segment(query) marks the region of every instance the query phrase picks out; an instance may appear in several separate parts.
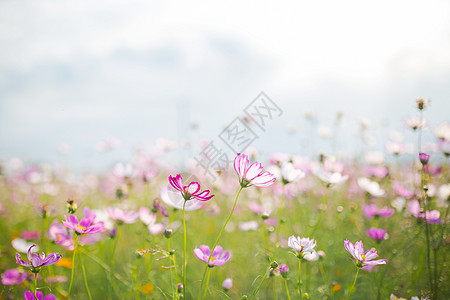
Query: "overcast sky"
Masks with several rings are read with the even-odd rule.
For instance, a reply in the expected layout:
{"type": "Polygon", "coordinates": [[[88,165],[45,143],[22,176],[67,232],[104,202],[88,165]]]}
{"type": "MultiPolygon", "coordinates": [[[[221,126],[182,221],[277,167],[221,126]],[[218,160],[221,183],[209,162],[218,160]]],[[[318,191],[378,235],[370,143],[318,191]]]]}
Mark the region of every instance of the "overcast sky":
{"type": "Polygon", "coordinates": [[[150,146],[159,136],[171,139],[206,137],[213,140],[262,90],[285,111],[283,115],[272,123],[255,145],[261,151],[302,151],[301,142],[291,141],[285,127],[292,124],[297,130],[296,140],[308,134],[301,112],[313,110],[321,123],[332,127],[337,111],[346,112],[346,135],[352,136],[359,117],[369,118],[375,123],[378,138],[390,128],[404,130],[402,119],[415,114],[414,102],[418,97],[431,98],[432,104],[425,114],[431,125],[450,119],[450,2],[445,0],[419,1],[332,1],[131,1],[24,1],[2,0],[0,7],[0,159],[5,160],[15,156],[38,162],[59,160],[57,146],[64,141],[72,148],[66,159],[74,167],[92,169],[108,164],[110,160],[128,160],[135,145],[150,146]],[[116,136],[122,140],[122,148],[107,158],[96,153],[95,144],[109,136],[116,136]],[[197,133],[188,132],[192,122],[198,125],[197,133]]]}

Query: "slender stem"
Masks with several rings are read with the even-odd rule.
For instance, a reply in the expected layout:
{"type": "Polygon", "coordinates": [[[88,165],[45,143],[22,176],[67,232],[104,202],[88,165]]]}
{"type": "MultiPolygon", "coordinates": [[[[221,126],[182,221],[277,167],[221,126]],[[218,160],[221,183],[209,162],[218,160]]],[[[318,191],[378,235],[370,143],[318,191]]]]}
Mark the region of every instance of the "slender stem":
{"type": "Polygon", "coordinates": [[[443,179],[445,175],[446,171],[446,168],[448,156],[446,155],[445,154],[445,158],[443,166],[441,171],[441,175],[439,180],[438,187],[440,187],[443,179]]]}
{"type": "Polygon", "coordinates": [[[87,278],[84,265],[82,261],[82,259],[80,251],[76,251],[78,252],[78,259],[80,263],[82,269],[83,277],[84,282],[86,290],[87,291],[89,300],[92,300],[91,294],[88,285],[87,278]]]}
{"type": "Polygon", "coordinates": [[[38,273],[35,273],[34,282],[34,295],[35,299],[38,299],[37,294],[37,277],[38,273]]]}
{"type": "Polygon", "coordinates": [[[263,220],[262,224],[262,228],[263,232],[266,245],[267,251],[269,251],[269,255],[271,254],[270,251],[270,245],[268,236],[267,231],[267,227],[263,220]]]}
{"type": "Polygon", "coordinates": [[[430,289],[434,290],[433,289],[433,281],[431,268],[430,247],[430,240],[429,225],[427,219],[426,211],[428,210],[426,198],[426,194],[424,190],[424,169],[422,166],[421,173],[421,187],[420,185],[422,195],[422,199],[424,210],[424,217],[426,240],[427,262],[428,274],[430,285],[430,289]]]}
{"type": "Polygon", "coordinates": [[[418,153],[421,153],[421,141],[422,131],[423,113],[421,109],[420,112],[420,120],[418,130],[419,128],[418,135],[418,153]]]}
{"type": "Polygon", "coordinates": [[[279,234],[281,225],[281,218],[283,209],[283,205],[285,194],[285,185],[283,182],[282,187],[282,193],[280,199],[280,205],[278,211],[278,224],[274,246],[275,250],[277,247],[278,242],[279,238],[279,234]]]}
{"type": "Polygon", "coordinates": [[[70,297],[70,295],[72,288],[73,280],[74,276],[75,262],[75,255],[77,251],[78,247],[78,235],[75,235],[74,246],[72,261],[72,265],[71,278],[69,286],[69,290],[68,292],[67,299],[71,298],[70,297]]]}
{"type": "Polygon", "coordinates": [[[138,287],[137,278],[137,267],[138,257],[136,257],[132,267],[132,271],[133,287],[135,291],[136,297],[137,300],[140,300],[140,295],[138,287]]]}
{"type": "Polygon", "coordinates": [[[208,289],[209,282],[211,270],[211,268],[208,268],[207,275],[207,279],[205,287],[205,292],[202,299],[205,299],[206,297],[206,296],[208,289]]]}
{"type": "Polygon", "coordinates": [[[42,248],[46,254],[46,252],[47,252],[45,240],[45,235],[48,223],[48,221],[47,216],[44,216],[43,226],[41,234],[41,242],[42,248]]]}
{"type": "Polygon", "coordinates": [[[215,248],[217,245],[226,226],[231,218],[235,209],[239,196],[243,188],[244,187],[241,187],[238,192],[233,205],[232,209],[217,238],[213,247],[211,248],[211,252],[206,265],[205,268],[202,279],[201,284],[200,290],[198,298],[200,300],[201,298],[202,293],[203,289],[203,285],[207,269],[213,253],[215,248]]]}
{"type": "MultiPolygon", "coordinates": [[[[111,274],[115,274],[114,270],[115,266],[115,253],[117,246],[119,238],[120,240],[121,230],[121,225],[119,225],[117,229],[117,233],[112,245],[111,254],[111,274]]],[[[114,283],[113,282],[112,278],[111,276],[110,284],[111,298],[114,292],[115,293],[116,292],[114,283]]]]}
{"type": "Polygon", "coordinates": [[[186,233],[185,214],[185,209],[186,201],[184,201],[182,214],[183,216],[183,238],[184,236],[183,245],[183,252],[184,250],[183,257],[183,299],[186,299],[186,269],[187,265],[186,250],[186,233]]]}
{"type": "Polygon", "coordinates": [[[300,257],[299,262],[298,278],[298,288],[300,299],[302,299],[301,283],[301,264],[302,260],[300,257]]]}
{"type": "Polygon", "coordinates": [[[360,269],[358,266],[356,274],[352,287],[350,288],[349,295],[347,298],[347,300],[349,300],[354,289],[358,275],[360,269]]]}
{"type": "Polygon", "coordinates": [[[434,295],[435,299],[438,299],[438,276],[437,278],[438,271],[437,254],[437,248],[433,247],[434,261],[434,281],[435,279],[434,295]]]}
{"type": "Polygon", "coordinates": [[[273,268],[269,267],[264,275],[264,276],[261,281],[258,287],[255,292],[254,292],[252,297],[251,300],[254,299],[257,294],[258,294],[259,290],[261,287],[267,276],[269,272],[269,271],[273,268]]]}
{"type": "Polygon", "coordinates": [[[291,300],[288,287],[287,282],[286,278],[285,280],[284,278],[285,287],[288,299],[291,300]]]}

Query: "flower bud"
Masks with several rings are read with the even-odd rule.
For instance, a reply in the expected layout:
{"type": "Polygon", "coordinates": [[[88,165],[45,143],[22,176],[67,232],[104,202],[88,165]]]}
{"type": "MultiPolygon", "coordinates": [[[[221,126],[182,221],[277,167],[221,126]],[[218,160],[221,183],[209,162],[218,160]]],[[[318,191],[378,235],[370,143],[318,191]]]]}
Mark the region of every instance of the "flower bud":
{"type": "Polygon", "coordinates": [[[270,266],[272,267],[270,268],[276,269],[278,267],[278,263],[275,261],[273,261],[270,266]]]}
{"type": "Polygon", "coordinates": [[[164,236],[168,239],[172,236],[173,232],[173,230],[169,228],[167,229],[165,229],[164,234],[164,236]]]}
{"type": "Polygon", "coordinates": [[[180,294],[183,290],[183,284],[182,283],[178,283],[177,285],[177,289],[180,294]]]}
{"type": "Polygon", "coordinates": [[[285,264],[280,264],[278,268],[278,270],[279,270],[282,277],[286,279],[288,275],[289,269],[287,265],[285,264]]]}
{"type": "Polygon", "coordinates": [[[419,159],[422,164],[423,165],[424,165],[428,164],[429,158],[431,156],[425,153],[419,153],[419,159]]]}
{"type": "Polygon", "coordinates": [[[421,110],[425,109],[430,101],[430,100],[425,99],[421,98],[420,98],[416,100],[416,108],[420,110],[421,110]]]}
{"type": "Polygon", "coordinates": [[[231,278],[226,278],[223,282],[222,286],[225,291],[227,291],[231,289],[232,287],[232,285],[233,283],[231,278]]]}
{"type": "Polygon", "coordinates": [[[67,207],[69,215],[70,214],[74,214],[76,212],[77,208],[77,204],[76,204],[74,199],[72,198],[68,198],[67,203],[67,207]]]}

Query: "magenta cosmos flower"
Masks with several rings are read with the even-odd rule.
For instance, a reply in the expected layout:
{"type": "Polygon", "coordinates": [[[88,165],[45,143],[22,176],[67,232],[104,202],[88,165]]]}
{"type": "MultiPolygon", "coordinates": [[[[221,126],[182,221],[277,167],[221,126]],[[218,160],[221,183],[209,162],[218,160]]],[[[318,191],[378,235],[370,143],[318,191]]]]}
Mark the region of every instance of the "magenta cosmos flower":
{"type": "Polygon", "coordinates": [[[382,264],[386,264],[387,260],[386,259],[374,260],[373,259],[378,257],[377,251],[373,250],[364,251],[364,247],[362,241],[356,242],[354,246],[350,241],[346,240],[345,239],[344,244],[344,245],[346,249],[356,260],[356,266],[359,268],[363,268],[367,266],[373,266],[382,264]]]}
{"type": "Polygon", "coordinates": [[[382,229],[378,229],[374,227],[371,227],[370,229],[366,231],[366,234],[370,237],[376,240],[380,240],[384,239],[385,235],[386,235],[386,231],[382,229]]]}
{"type": "MultiPolygon", "coordinates": [[[[42,292],[38,291],[37,290],[36,295],[38,300],[56,300],[56,298],[53,294],[49,294],[44,297],[42,292]]],[[[31,291],[26,291],[24,294],[24,299],[27,300],[36,300],[36,299],[31,291]]]]}
{"type": "Polygon", "coordinates": [[[65,219],[66,220],[61,222],[68,228],[74,230],[77,235],[86,234],[92,234],[100,232],[105,230],[103,223],[104,222],[100,222],[92,224],[92,219],[90,218],[83,218],[79,221],[77,217],[74,215],[70,215],[68,220],[66,215],[64,215],[65,219]]]}
{"type": "Polygon", "coordinates": [[[242,188],[253,186],[253,185],[259,187],[263,188],[271,186],[276,180],[275,176],[269,172],[262,172],[264,171],[261,163],[255,162],[249,166],[249,161],[247,155],[238,153],[234,160],[234,166],[235,170],[239,177],[239,181],[242,188]]]}
{"type": "Polygon", "coordinates": [[[208,190],[207,190],[200,192],[200,186],[198,182],[191,182],[189,185],[185,186],[183,184],[183,180],[180,174],[179,174],[175,177],[169,176],[169,182],[173,188],[174,188],[180,192],[185,200],[187,201],[192,199],[196,199],[202,201],[207,201],[211,199],[214,195],[210,195],[210,191],[208,190]]]}
{"type": "Polygon", "coordinates": [[[425,153],[419,153],[419,159],[422,164],[423,165],[429,164],[428,163],[430,157],[431,156],[425,153]]]}
{"type": "Polygon", "coordinates": [[[375,217],[389,217],[393,215],[394,213],[394,209],[384,206],[383,208],[379,209],[378,208],[376,205],[372,204],[370,205],[364,205],[362,206],[362,210],[365,216],[369,219],[375,217]]]}
{"type": "Polygon", "coordinates": [[[27,274],[25,271],[17,269],[8,269],[10,270],[6,270],[2,275],[1,273],[1,281],[3,285],[17,285],[21,283],[27,278],[27,274]]]}
{"type": "MultiPolygon", "coordinates": [[[[231,255],[229,251],[224,252],[223,254],[223,249],[220,245],[216,246],[214,251],[209,262],[209,267],[217,266],[221,266],[228,262],[231,258],[231,255]]],[[[210,247],[206,245],[202,245],[198,248],[194,248],[194,255],[200,260],[207,262],[211,253],[210,247]]]]}
{"type": "Polygon", "coordinates": [[[42,267],[48,266],[57,263],[62,257],[63,256],[58,253],[52,253],[47,256],[43,253],[40,255],[37,253],[31,253],[32,248],[37,246],[33,244],[28,250],[27,256],[29,261],[27,261],[21,260],[21,255],[18,253],[16,253],[16,263],[26,267],[29,267],[33,273],[38,273],[42,267]]]}

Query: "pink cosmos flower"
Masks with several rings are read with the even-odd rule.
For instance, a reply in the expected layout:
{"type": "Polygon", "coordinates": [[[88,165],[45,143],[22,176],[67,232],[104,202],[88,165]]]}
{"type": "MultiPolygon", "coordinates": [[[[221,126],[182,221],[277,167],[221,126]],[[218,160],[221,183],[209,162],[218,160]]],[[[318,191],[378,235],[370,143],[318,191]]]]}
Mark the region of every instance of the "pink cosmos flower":
{"type": "Polygon", "coordinates": [[[185,200],[187,201],[192,199],[196,199],[202,201],[207,201],[211,199],[214,195],[210,195],[210,191],[208,190],[207,190],[200,192],[200,184],[197,182],[191,182],[188,186],[184,186],[183,184],[183,180],[180,174],[178,174],[175,178],[171,176],[169,176],[169,182],[172,186],[174,188],[180,192],[185,200]]]}
{"type": "Polygon", "coordinates": [[[424,219],[425,219],[427,223],[432,224],[442,224],[443,222],[444,221],[440,220],[440,212],[437,210],[433,210],[431,211],[426,211],[424,215],[424,219]]]}
{"type": "Polygon", "coordinates": [[[36,230],[29,230],[31,231],[26,230],[21,233],[22,238],[26,240],[32,240],[39,239],[40,237],[40,232],[36,230]]]}
{"type": "MultiPolygon", "coordinates": [[[[38,291],[37,290],[36,295],[38,300],[56,300],[56,298],[53,294],[49,294],[44,297],[42,292],[38,291]]],[[[36,300],[36,299],[31,291],[26,291],[24,294],[24,299],[27,300],[36,300]]]]}
{"type": "MultiPolygon", "coordinates": [[[[225,251],[227,252],[223,253],[223,249],[220,245],[216,246],[209,263],[209,267],[217,266],[221,266],[228,262],[231,258],[230,251],[225,251]]],[[[210,247],[206,245],[202,245],[198,248],[194,248],[194,255],[200,260],[207,262],[211,253],[210,247]]]]}
{"type": "Polygon", "coordinates": [[[75,215],[70,215],[68,220],[66,215],[64,215],[65,219],[66,220],[61,222],[68,228],[74,230],[77,235],[86,234],[92,234],[105,231],[104,227],[103,222],[96,223],[92,224],[91,225],[92,221],[90,218],[82,218],[79,222],[78,219],[75,215]]]}
{"type": "Polygon", "coordinates": [[[1,275],[1,281],[3,285],[17,285],[23,282],[27,277],[27,273],[22,270],[18,269],[8,269],[2,274],[1,275]]]}
{"type": "Polygon", "coordinates": [[[230,290],[232,287],[233,283],[232,278],[227,278],[223,281],[222,286],[222,288],[226,291],[230,290]]]}
{"type": "Polygon", "coordinates": [[[131,224],[136,222],[139,216],[139,213],[134,211],[128,211],[124,210],[114,207],[108,207],[107,210],[108,213],[111,218],[112,219],[116,221],[120,224],[124,223],[131,224]]]}
{"type": "Polygon", "coordinates": [[[365,168],[365,172],[367,177],[372,177],[383,178],[387,176],[389,172],[387,168],[383,166],[366,166],[365,168]]]}
{"type": "Polygon", "coordinates": [[[386,264],[387,260],[386,259],[374,260],[373,259],[378,257],[377,251],[373,250],[364,251],[364,247],[362,241],[356,242],[354,246],[350,241],[346,240],[345,239],[344,244],[344,245],[346,249],[356,260],[356,266],[359,268],[363,268],[367,266],[373,266],[382,264],[386,264]]]}
{"type": "Polygon", "coordinates": [[[67,228],[57,220],[54,220],[52,224],[51,224],[49,228],[48,235],[49,239],[54,241],[55,243],[60,245],[66,249],[71,251],[74,250],[74,242],[70,233],[69,233],[67,228]]]}
{"type": "Polygon", "coordinates": [[[164,230],[164,226],[160,223],[156,223],[157,217],[155,214],[151,214],[149,209],[146,207],[141,207],[139,211],[139,217],[142,222],[148,227],[149,232],[153,235],[159,234],[160,233],[164,230]]]}
{"type": "Polygon", "coordinates": [[[368,219],[379,216],[382,217],[389,217],[393,215],[395,211],[391,208],[389,208],[386,206],[380,209],[375,205],[373,204],[369,205],[364,205],[362,206],[362,210],[364,214],[368,219]]]}
{"type": "Polygon", "coordinates": [[[399,183],[398,182],[394,182],[392,185],[396,194],[406,199],[411,199],[413,196],[414,198],[414,193],[409,190],[403,186],[399,183]]]}
{"type": "Polygon", "coordinates": [[[423,217],[423,215],[420,211],[420,205],[418,200],[413,200],[409,202],[407,206],[408,209],[413,216],[417,218],[423,217]]]}
{"type": "Polygon", "coordinates": [[[234,160],[234,166],[235,170],[239,177],[239,181],[242,188],[253,186],[253,185],[259,187],[263,188],[271,186],[276,180],[275,176],[269,172],[263,172],[263,168],[261,163],[255,162],[249,166],[249,161],[247,155],[238,153],[234,160]]]}
{"type": "Polygon", "coordinates": [[[370,237],[376,240],[380,240],[384,239],[385,235],[386,235],[386,231],[382,229],[378,229],[374,227],[371,227],[370,229],[366,231],[366,234],[370,237]]]}
{"type": "Polygon", "coordinates": [[[47,256],[43,253],[40,256],[37,252],[32,254],[32,248],[37,246],[33,244],[28,250],[27,256],[29,261],[27,261],[21,260],[21,255],[18,253],[16,253],[16,263],[21,265],[27,267],[31,268],[33,273],[36,273],[40,271],[40,268],[54,264],[58,262],[62,257],[63,256],[58,253],[52,253],[47,256]]]}
{"type": "Polygon", "coordinates": [[[432,224],[440,224],[444,222],[440,219],[440,213],[438,210],[426,211],[424,212],[426,213],[421,213],[420,205],[418,200],[412,200],[407,205],[408,209],[413,216],[417,218],[424,218],[427,223],[432,224]]]}

